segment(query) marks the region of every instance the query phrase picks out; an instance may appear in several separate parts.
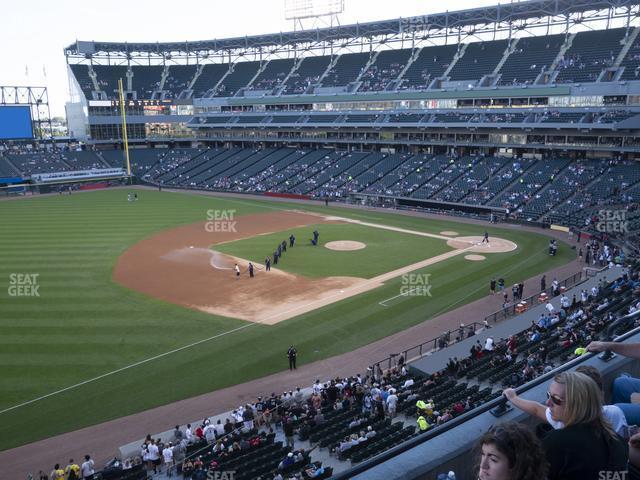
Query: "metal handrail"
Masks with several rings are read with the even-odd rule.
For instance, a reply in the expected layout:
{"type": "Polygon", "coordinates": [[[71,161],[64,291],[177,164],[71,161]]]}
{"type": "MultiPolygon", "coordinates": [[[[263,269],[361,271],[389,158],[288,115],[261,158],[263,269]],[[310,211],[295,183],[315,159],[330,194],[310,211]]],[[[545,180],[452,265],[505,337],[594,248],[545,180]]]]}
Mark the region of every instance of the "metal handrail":
{"type": "MultiPolygon", "coordinates": [[[[461,330],[450,330],[435,338],[427,340],[417,345],[404,350],[399,353],[393,353],[383,360],[373,363],[370,368],[374,369],[378,366],[384,370],[393,368],[398,365],[401,356],[403,359],[404,363],[421,358],[426,355],[468,338],[465,334],[462,339],[454,338],[452,342],[452,335],[461,330]]],[[[465,332],[468,331],[469,326],[473,326],[476,333],[477,331],[476,325],[486,329],[489,323],[495,324],[499,321],[515,316],[516,303],[515,302],[507,308],[486,316],[482,323],[474,322],[465,327],[465,332]]],[[[568,288],[577,285],[583,281],[583,273],[581,271],[559,282],[559,285],[568,288]]],[[[553,288],[549,288],[525,299],[528,305],[533,306],[541,303],[538,299],[542,293],[546,293],[551,297],[553,288]]]]}
{"type": "MultiPolygon", "coordinates": [[[[503,320],[520,314],[516,311],[517,304],[520,302],[526,302],[529,308],[536,306],[542,303],[539,299],[542,293],[546,294],[548,299],[553,297],[553,288],[547,288],[522,300],[512,302],[507,308],[493,313],[485,317],[485,321],[491,321],[495,324],[499,318],[503,320]]],[[[563,280],[558,282],[560,287],[569,288],[574,286],[582,282],[582,271],[581,271],[563,280]]]]}

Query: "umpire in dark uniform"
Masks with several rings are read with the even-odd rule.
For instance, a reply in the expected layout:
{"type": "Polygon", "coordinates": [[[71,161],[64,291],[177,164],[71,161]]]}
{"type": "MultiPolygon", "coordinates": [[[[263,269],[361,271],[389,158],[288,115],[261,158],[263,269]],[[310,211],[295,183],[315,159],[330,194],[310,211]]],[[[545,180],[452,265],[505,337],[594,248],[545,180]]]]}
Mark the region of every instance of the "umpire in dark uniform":
{"type": "Polygon", "coordinates": [[[291,345],[288,350],[287,352],[287,356],[289,361],[289,366],[290,370],[296,369],[296,363],[297,351],[293,345],[291,345]]]}
{"type": "Polygon", "coordinates": [[[294,234],[291,234],[289,238],[289,246],[292,247],[293,247],[295,242],[295,238],[294,234]]]}
{"type": "Polygon", "coordinates": [[[266,271],[270,271],[271,263],[271,259],[268,257],[266,257],[265,262],[265,269],[266,271]]]}

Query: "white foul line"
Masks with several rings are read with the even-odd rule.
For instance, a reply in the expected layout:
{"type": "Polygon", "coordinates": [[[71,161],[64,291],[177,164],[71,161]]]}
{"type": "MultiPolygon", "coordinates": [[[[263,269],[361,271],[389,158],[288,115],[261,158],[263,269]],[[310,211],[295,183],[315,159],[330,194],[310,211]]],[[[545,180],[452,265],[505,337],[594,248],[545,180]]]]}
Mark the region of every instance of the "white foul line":
{"type": "MultiPolygon", "coordinates": [[[[464,253],[478,246],[474,244],[470,246],[463,249],[454,250],[431,258],[427,260],[420,263],[426,264],[422,266],[428,266],[464,253]]],[[[409,295],[413,291],[420,287],[414,287],[408,291],[402,293],[379,302],[379,305],[386,307],[386,302],[393,300],[393,299],[409,295]]]]}
{"type": "Polygon", "coordinates": [[[384,306],[386,306],[385,303],[399,297],[408,295],[419,288],[423,288],[421,287],[412,287],[411,289],[407,291],[393,297],[387,299],[383,301],[379,302],[379,305],[384,306]]]}
{"type": "Polygon", "coordinates": [[[175,349],[134,363],[129,365],[84,381],[47,394],[0,411],[0,414],[2,414],[47,398],[84,385],[129,369],[172,354],[215,339],[247,328],[257,324],[255,323],[250,323],[242,326],[190,344],[175,349]]]}

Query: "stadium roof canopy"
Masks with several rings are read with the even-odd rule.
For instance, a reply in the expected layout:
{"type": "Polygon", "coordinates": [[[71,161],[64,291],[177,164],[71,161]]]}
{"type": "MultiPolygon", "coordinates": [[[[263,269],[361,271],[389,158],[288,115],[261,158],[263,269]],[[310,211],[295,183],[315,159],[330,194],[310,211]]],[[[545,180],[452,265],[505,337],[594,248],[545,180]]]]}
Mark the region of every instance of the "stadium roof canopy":
{"type": "Polygon", "coordinates": [[[338,26],[312,30],[306,30],[200,41],[141,43],[85,41],[76,41],[65,49],[66,55],[80,55],[88,57],[95,54],[140,54],[161,55],[169,53],[198,54],[243,50],[267,49],[281,46],[338,42],[355,38],[375,38],[373,37],[420,35],[424,37],[433,32],[448,32],[470,28],[489,25],[508,25],[517,23],[519,28],[527,28],[528,20],[556,18],[565,18],[567,23],[580,23],[590,19],[581,15],[587,12],[625,9],[624,15],[629,17],[638,16],[639,1],[626,0],[530,0],[500,5],[420,16],[338,26]]]}

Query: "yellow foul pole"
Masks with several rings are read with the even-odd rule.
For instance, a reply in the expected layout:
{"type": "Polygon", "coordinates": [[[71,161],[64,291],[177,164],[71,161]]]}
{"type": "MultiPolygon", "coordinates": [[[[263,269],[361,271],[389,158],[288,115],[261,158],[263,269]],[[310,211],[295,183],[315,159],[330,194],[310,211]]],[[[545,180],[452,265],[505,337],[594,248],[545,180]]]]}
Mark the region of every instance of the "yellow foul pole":
{"type": "Polygon", "coordinates": [[[119,100],[121,112],[122,124],[123,139],[127,172],[128,177],[131,179],[131,170],[129,153],[128,140],[127,129],[124,94],[122,78],[118,79],[119,95],[119,100]]]}

